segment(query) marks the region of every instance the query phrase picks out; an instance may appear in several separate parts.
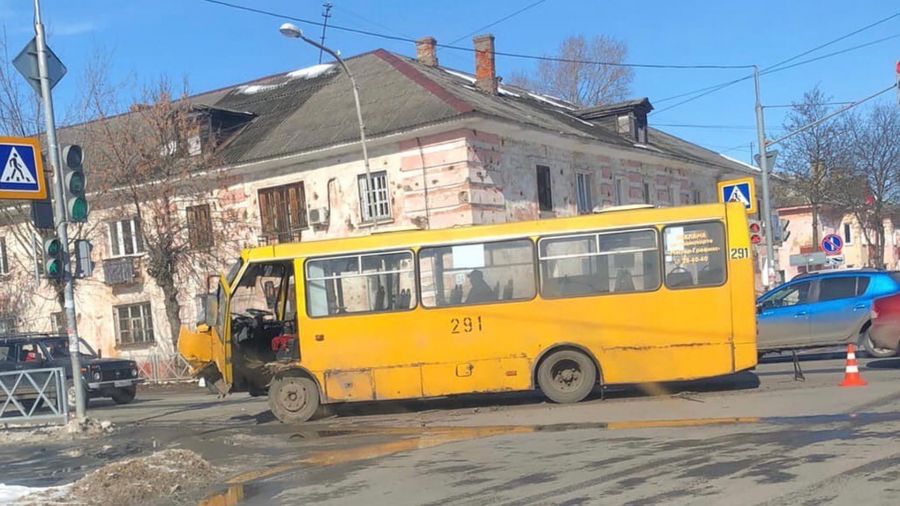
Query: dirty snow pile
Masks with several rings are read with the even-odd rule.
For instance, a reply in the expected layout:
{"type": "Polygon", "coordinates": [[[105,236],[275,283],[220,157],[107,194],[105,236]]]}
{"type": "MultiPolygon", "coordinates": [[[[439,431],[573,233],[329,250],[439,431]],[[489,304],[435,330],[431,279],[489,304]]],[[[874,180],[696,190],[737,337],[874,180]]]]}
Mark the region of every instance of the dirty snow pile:
{"type": "Polygon", "coordinates": [[[0,444],[9,443],[23,443],[39,441],[43,442],[57,440],[100,436],[111,433],[116,429],[110,421],[102,421],[91,418],[87,418],[80,422],[72,420],[65,425],[38,426],[21,424],[0,424],[0,444]]]}
{"type": "Polygon", "coordinates": [[[60,491],[65,489],[65,487],[52,487],[48,488],[42,487],[31,487],[11,485],[7,485],[0,483],[0,504],[4,505],[15,504],[21,504],[25,505],[32,504],[40,504],[41,501],[23,500],[23,498],[31,496],[32,497],[40,496],[52,500],[61,497],[60,491]]]}
{"type": "Polygon", "coordinates": [[[205,487],[220,478],[220,472],[195,452],[179,449],[169,449],[141,457],[111,463],[86,475],[72,484],[19,498],[19,504],[76,504],[94,506],[144,504],[150,502],[159,502],[170,504],[190,502],[190,490],[205,487]]]}

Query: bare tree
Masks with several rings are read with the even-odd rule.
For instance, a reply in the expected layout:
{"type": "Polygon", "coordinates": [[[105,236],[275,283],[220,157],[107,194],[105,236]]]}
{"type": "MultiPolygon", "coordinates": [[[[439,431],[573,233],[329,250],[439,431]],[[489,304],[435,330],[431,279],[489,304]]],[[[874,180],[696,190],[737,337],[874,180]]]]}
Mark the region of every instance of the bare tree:
{"type": "Polygon", "coordinates": [[[848,144],[849,163],[845,169],[838,172],[834,198],[841,207],[854,215],[862,230],[863,238],[873,247],[870,263],[877,267],[884,267],[884,251],[886,243],[884,221],[896,214],[900,201],[900,112],[895,105],[875,105],[865,115],[855,114],[849,115],[844,123],[848,144]]]}
{"type": "Polygon", "coordinates": [[[102,83],[95,83],[92,93],[95,116],[99,119],[85,125],[87,137],[91,138],[97,184],[105,205],[119,212],[133,213],[137,220],[145,255],[144,259],[146,271],[163,293],[165,309],[173,343],[176,347],[182,320],[182,308],[190,294],[186,293],[187,281],[205,281],[206,274],[220,270],[226,259],[233,258],[240,246],[239,241],[246,226],[234,211],[220,207],[215,196],[226,180],[219,176],[215,132],[210,131],[204,111],[194,106],[184,92],[176,99],[169,81],[162,79],[145,89],[139,101],[132,105],[129,113],[113,116],[105,111],[109,95],[102,83]]]}
{"type": "Polygon", "coordinates": [[[598,35],[588,40],[584,35],[568,36],[551,56],[556,60],[541,60],[533,74],[516,73],[510,78],[511,83],[563,99],[583,107],[613,103],[627,98],[634,75],[633,69],[614,64],[623,63],[627,55],[627,47],[624,42],[605,35],[598,35]]]}
{"type": "MultiPolygon", "coordinates": [[[[812,244],[819,244],[819,218],[822,205],[835,203],[833,197],[839,183],[838,172],[848,166],[848,161],[843,123],[836,121],[826,121],[786,140],[782,143],[783,149],[779,162],[778,174],[785,180],[792,198],[810,206],[812,217],[812,244]]],[[[824,117],[831,111],[825,104],[831,100],[817,86],[804,94],[802,101],[795,104],[782,125],[786,131],[795,131],[824,117]]]]}

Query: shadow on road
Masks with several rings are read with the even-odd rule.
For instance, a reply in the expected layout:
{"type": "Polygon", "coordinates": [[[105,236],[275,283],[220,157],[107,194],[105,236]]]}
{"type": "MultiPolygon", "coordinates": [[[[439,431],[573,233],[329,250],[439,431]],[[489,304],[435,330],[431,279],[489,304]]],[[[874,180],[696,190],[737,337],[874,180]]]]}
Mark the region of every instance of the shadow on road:
{"type": "Polygon", "coordinates": [[[868,362],[865,366],[865,368],[878,369],[900,369],[900,358],[888,358],[890,359],[873,360],[868,362]]]}

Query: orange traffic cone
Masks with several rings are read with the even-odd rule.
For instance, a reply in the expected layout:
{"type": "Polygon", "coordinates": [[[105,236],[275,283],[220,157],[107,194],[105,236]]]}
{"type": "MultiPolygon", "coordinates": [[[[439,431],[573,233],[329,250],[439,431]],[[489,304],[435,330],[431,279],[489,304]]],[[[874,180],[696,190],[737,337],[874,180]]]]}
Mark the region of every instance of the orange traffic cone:
{"type": "Polygon", "coordinates": [[[846,367],[845,368],[845,376],[843,381],[838,385],[842,387],[854,387],[867,385],[867,382],[861,378],[858,367],[855,352],[855,344],[848,344],[846,367]]]}

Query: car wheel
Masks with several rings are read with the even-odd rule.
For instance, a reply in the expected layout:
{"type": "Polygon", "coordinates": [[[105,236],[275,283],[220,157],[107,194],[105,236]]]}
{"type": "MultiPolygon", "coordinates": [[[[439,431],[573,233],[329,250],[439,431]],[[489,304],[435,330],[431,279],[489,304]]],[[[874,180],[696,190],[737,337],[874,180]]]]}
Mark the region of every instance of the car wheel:
{"type": "Polygon", "coordinates": [[[111,396],[114,402],[119,405],[131,403],[135,399],[136,393],[136,386],[133,385],[128,387],[118,388],[113,392],[111,396]]]}
{"type": "Polygon", "coordinates": [[[567,349],[554,352],[542,360],[538,369],[537,378],[538,385],[546,397],[555,403],[573,403],[581,401],[590,394],[594,387],[597,379],[597,370],[592,360],[582,352],[567,349]]]}
{"type": "Polygon", "coordinates": [[[274,415],[283,423],[301,423],[309,420],[316,415],[320,405],[319,391],[314,381],[308,377],[283,376],[274,378],[269,388],[268,395],[269,407],[274,415]]]}
{"type": "Polygon", "coordinates": [[[871,338],[871,336],[868,330],[865,330],[861,336],[861,340],[866,351],[871,357],[878,358],[888,358],[893,356],[897,353],[895,350],[888,348],[883,348],[877,347],[871,338]]]}

